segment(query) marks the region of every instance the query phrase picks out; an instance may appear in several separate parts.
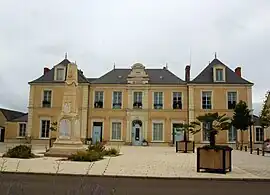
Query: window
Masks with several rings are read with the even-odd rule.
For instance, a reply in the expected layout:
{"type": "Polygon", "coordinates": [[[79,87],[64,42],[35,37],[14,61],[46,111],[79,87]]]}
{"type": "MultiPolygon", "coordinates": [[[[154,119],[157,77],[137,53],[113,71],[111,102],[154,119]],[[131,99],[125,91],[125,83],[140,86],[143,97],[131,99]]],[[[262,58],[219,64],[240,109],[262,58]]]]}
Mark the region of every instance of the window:
{"type": "Polygon", "coordinates": [[[20,123],[19,125],[19,129],[18,136],[21,137],[25,137],[26,135],[26,123],[20,123]]]}
{"type": "Polygon", "coordinates": [[[263,142],[264,140],[264,133],[262,128],[260,127],[256,127],[255,130],[255,141],[258,142],[263,142]]]}
{"type": "Polygon", "coordinates": [[[153,123],[153,136],[152,140],[155,141],[163,141],[163,123],[153,123]]]}
{"type": "Polygon", "coordinates": [[[121,109],[122,103],[122,92],[120,91],[114,91],[113,94],[113,108],[116,109],[121,109]]]}
{"type": "Polygon", "coordinates": [[[154,109],[162,109],[163,107],[163,92],[154,92],[154,109]]]}
{"type": "Polygon", "coordinates": [[[218,69],[217,67],[216,72],[216,81],[224,81],[223,74],[223,69],[218,68],[220,69],[218,69]]]}
{"type": "Polygon", "coordinates": [[[180,92],[173,92],[173,109],[182,109],[182,93],[180,92]]]}
{"type": "Polygon", "coordinates": [[[142,109],[142,92],[134,92],[133,108],[138,108],[142,109]]]}
{"type": "Polygon", "coordinates": [[[56,71],[56,80],[61,81],[65,80],[64,77],[64,68],[57,68],[56,71]]]}
{"type": "Polygon", "coordinates": [[[227,99],[228,103],[228,109],[234,109],[236,105],[237,99],[237,93],[235,92],[228,92],[227,96],[228,100],[227,99]]]}
{"type": "Polygon", "coordinates": [[[95,98],[94,102],[95,100],[94,104],[94,108],[103,108],[103,102],[104,104],[103,100],[104,102],[103,97],[104,99],[103,95],[103,91],[95,91],[95,98]]]}
{"type": "Polygon", "coordinates": [[[210,96],[212,96],[212,92],[210,91],[205,91],[203,92],[202,93],[202,109],[212,109],[212,106],[211,101],[212,97],[210,96]]]}
{"type": "Polygon", "coordinates": [[[237,136],[237,129],[233,126],[231,126],[228,131],[228,142],[236,142],[237,136]]]}
{"type": "Polygon", "coordinates": [[[52,91],[50,90],[44,90],[43,93],[43,99],[42,106],[47,108],[51,107],[51,97],[52,91]]]}
{"type": "Polygon", "coordinates": [[[111,139],[114,140],[121,140],[121,122],[113,122],[112,125],[112,134],[111,139]]]}
{"type": "Polygon", "coordinates": [[[41,138],[49,138],[50,132],[50,120],[41,120],[41,138]]]}
{"type": "Polygon", "coordinates": [[[209,135],[210,135],[209,132],[211,127],[211,123],[207,122],[204,122],[203,125],[203,133],[202,131],[203,135],[203,141],[209,141],[210,140],[209,135]]]}

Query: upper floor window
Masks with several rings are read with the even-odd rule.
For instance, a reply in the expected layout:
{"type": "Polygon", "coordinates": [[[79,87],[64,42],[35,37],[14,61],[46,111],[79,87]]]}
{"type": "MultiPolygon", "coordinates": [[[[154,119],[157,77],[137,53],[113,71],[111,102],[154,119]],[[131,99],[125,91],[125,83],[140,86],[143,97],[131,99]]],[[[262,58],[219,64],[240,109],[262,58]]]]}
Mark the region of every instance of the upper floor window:
{"type": "Polygon", "coordinates": [[[121,109],[122,105],[122,92],[120,91],[114,91],[113,94],[113,108],[116,109],[121,109]]]}
{"type": "Polygon", "coordinates": [[[258,142],[263,142],[264,140],[264,133],[262,128],[260,127],[256,127],[255,130],[255,141],[258,142]]]}
{"type": "Polygon", "coordinates": [[[215,69],[216,73],[216,81],[224,81],[224,76],[223,72],[224,70],[220,68],[217,68],[215,69]]]}
{"type": "Polygon", "coordinates": [[[202,109],[212,109],[212,92],[210,91],[203,91],[202,94],[202,109]]]}
{"type": "Polygon", "coordinates": [[[133,108],[138,108],[142,109],[142,105],[143,107],[142,102],[142,92],[134,92],[133,103],[133,108]]]}
{"type": "Polygon", "coordinates": [[[237,99],[237,92],[228,92],[227,95],[228,101],[227,99],[228,104],[226,105],[228,105],[228,109],[234,109],[236,105],[237,99]]]}
{"type": "Polygon", "coordinates": [[[209,122],[205,122],[201,125],[203,125],[203,132],[202,130],[203,136],[203,141],[209,141],[210,139],[210,135],[209,131],[210,133],[211,123],[209,122]]]}
{"type": "Polygon", "coordinates": [[[182,109],[182,93],[180,92],[173,92],[173,109],[182,109]]]}
{"type": "Polygon", "coordinates": [[[95,108],[103,108],[104,100],[104,96],[103,91],[95,91],[94,107],[95,108]]]}
{"type": "Polygon", "coordinates": [[[65,80],[64,75],[65,77],[65,72],[64,71],[65,69],[61,67],[62,68],[58,67],[60,68],[56,68],[56,80],[61,81],[65,80]]]}
{"type": "Polygon", "coordinates": [[[154,92],[154,106],[153,104],[154,108],[155,109],[162,109],[163,107],[163,92],[154,92]]]}
{"type": "Polygon", "coordinates": [[[19,123],[19,129],[18,136],[21,137],[25,137],[26,135],[26,123],[19,123]]]}
{"type": "Polygon", "coordinates": [[[43,92],[43,96],[42,107],[47,107],[47,108],[51,107],[51,97],[52,91],[50,90],[44,90],[43,92]]]}

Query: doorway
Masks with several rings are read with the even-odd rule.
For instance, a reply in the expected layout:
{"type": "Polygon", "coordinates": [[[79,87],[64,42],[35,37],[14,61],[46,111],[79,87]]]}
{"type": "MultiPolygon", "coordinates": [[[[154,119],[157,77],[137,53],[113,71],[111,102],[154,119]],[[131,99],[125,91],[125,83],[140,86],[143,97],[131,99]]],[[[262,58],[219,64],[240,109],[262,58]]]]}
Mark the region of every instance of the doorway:
{"type": "Polygon", "coordinates": [[[140,120],[134,120],[132,123],[132,145],[133,145],[137,146],[142,145],[142,121],[140,120]]]}
{"type": "Polygon", "coordinates": [[[95,144],[98,142],[101,142],[102,140],[102,132],[103,122],[93,122],[92,138],[92,143],[95,144]]]}
{"type": "Polygon", "coordinates": [[[172,126],[172,131],[173,137],[172,135],[174,145],[176,142],[176,141],[180,141],[184,140],[184,131],[181,131],[182,127],[181,129],[181,124],[179,123],[173,123],[172,126]]]}
{"type": "Polygon", "coordinates": [[[0,142],[4,142],[5,138],[5,128],[4,127],[0,127],[0,142]]]}

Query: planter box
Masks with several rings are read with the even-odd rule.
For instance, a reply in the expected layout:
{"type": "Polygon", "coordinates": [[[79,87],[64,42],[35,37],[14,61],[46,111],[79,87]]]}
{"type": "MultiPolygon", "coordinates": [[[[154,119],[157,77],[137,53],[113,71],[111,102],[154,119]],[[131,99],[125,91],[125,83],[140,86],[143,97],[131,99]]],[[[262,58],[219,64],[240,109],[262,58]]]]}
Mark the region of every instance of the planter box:
{"type": "Polygon", "coordinates": [[[193,152],[194,154],[195,150],[195,142],[193,141],[176,141],[176,152],[181,151],[186,153],[187,152],[193,152]]]}
{"type": "Polygon", "coordinates": [[[227,172],[231,172],[232,168],[232,157],[231,153],[232,149],[230,148],[209,149],[203,148],[197,148],[197,172],[200,172],[201,169],[203,169],[207,172],[224,173],[224,174],[227,172]]]}

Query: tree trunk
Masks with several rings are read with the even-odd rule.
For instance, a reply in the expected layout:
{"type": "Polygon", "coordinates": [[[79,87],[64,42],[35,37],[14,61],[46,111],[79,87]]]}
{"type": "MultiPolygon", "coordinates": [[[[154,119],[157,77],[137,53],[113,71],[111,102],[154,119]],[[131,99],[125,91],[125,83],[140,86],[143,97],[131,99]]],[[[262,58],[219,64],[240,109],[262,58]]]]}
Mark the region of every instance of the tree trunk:
{"type": "Polygon", "coordinates": [[[243,130],[241,130],[241,147],[243,151],[243,145],[244,141],[243,136],[243,130]]]}
{"type": "Polygon", "coordinates": [[[209,136],[210,142],[210,146],[215,146],[215,132],[213,131],[210,132],[210,138],[209,136]]]}
{"type": "Polygon", "coordinates": [[[185,130],[184,133],[184,141],[187,141],[187,135],[185,130]]]}

